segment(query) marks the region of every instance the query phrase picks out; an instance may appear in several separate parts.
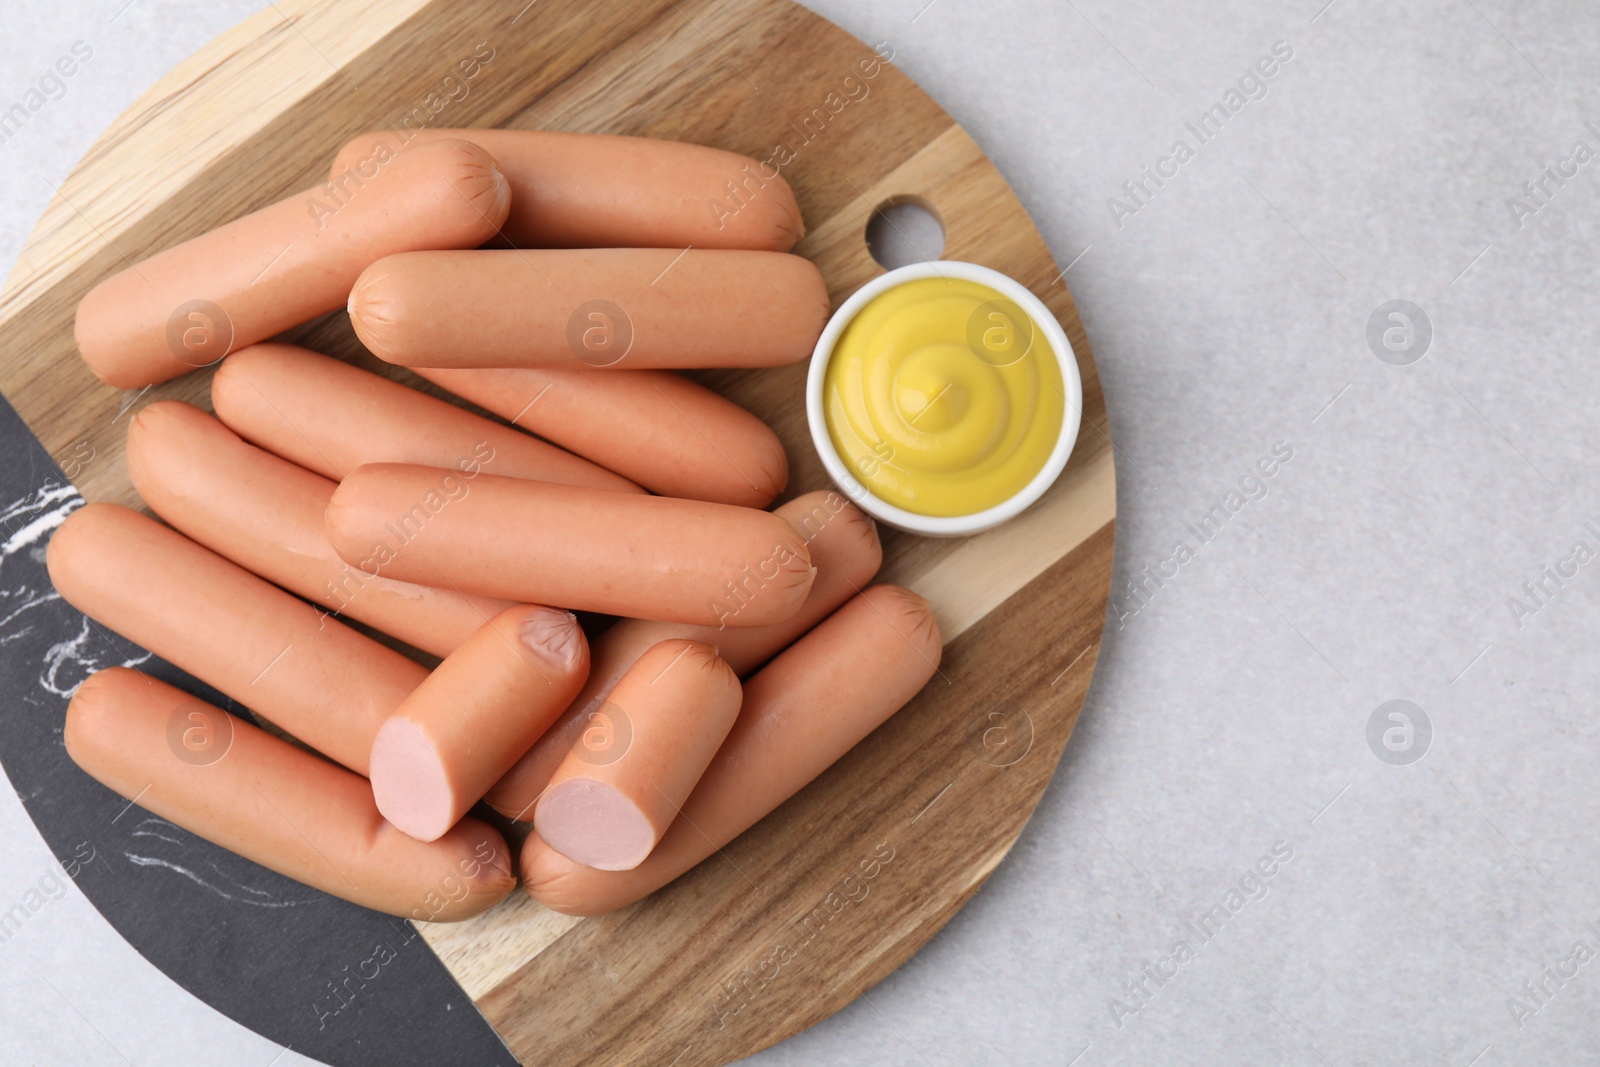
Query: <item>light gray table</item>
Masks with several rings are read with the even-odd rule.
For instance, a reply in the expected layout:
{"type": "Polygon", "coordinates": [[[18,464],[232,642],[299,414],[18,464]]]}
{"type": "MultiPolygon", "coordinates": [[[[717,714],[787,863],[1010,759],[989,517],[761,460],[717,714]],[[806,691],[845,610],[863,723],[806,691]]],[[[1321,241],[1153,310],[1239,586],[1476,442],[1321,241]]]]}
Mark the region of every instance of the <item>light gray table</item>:
{"type": "MultiPolygon", "coordinates": [[[[1069,0],[810,1],[863,39],[891,41],[899,63],[959,119],[1013,182],[1064,266],[1093,340],[1120,449],[1117,591],[1095,685],[1056,782],[1012,856],[946,931],[888,981],[832,1020],[750,1062],[766,1064],[1545,1064],[1600,1062],[1600,929],[1595,638],[1600,628],[1596,311],[1600,217],[1600,8],[1555,0],[1117,2],[1069,0]]],[[[0,948],[0,1057],[8,1064],[303,1063],[182,993],[126,946],[70,886],[0,948]]],[[[78,0],[7,0],[0,103],[19,98],[76,39],[93,42],[94,58],[0,152],[0,257],[10,262],[58,182],[98,132],[159,74],[256,6],[256,1],[78,0]]],[[[52,861],[11,791],[0,789],[0,910],[42,884],[52,861]]]]}

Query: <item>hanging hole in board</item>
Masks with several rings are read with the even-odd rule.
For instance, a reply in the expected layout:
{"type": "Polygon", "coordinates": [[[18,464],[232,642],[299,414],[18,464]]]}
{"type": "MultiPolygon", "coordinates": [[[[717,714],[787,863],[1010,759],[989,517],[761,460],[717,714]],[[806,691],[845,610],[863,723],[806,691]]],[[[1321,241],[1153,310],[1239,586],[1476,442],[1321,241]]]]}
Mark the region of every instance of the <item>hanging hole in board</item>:
{"type": "Polygon", "coordinates": [[[915,196],[897,196],[886,201],[874,211],[867,224],[866,238],[869,251],[875,261],[887,270],[939,259],[943,253],[946,236],[942,220],[931,203],[915,196]]]}

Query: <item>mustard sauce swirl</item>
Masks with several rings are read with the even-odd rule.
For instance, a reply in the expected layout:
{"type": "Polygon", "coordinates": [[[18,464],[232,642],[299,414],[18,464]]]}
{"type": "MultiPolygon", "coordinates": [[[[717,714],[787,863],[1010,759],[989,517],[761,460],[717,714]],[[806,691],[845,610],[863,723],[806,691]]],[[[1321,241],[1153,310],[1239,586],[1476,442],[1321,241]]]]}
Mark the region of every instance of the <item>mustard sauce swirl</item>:
{"type": "Polygon", "coordinates": [[[912,513],[936,517],[968,516],[998,505],[1021,492],[1048,463],[1065,421],[1061,368],[1051,344],[1024,309],[989,286],[963,279],[930,278],[908,282],[874,297],[845,328],[832,352],[824,374],[823,401],[829,436],[849,471],[881,500],[912,513]]]}

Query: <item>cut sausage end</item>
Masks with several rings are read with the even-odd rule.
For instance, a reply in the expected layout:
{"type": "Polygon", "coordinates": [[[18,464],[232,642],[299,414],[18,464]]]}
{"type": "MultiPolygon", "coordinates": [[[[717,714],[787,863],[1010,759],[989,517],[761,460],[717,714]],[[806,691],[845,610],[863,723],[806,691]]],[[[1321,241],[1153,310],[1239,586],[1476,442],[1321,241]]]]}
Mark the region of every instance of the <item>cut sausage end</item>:
{"type": "Polygon", "coordinates": [[[535,831],[549,847],[574,862],[600,870],[613,871],[632,870],[646,859],[657,843],[657,835],[645,813],[618,789],[592,779],[575,778],[553,787],[539,801],[534,817],[535,831]]]}
{"type": "Polygon", "coordinates": [[[392,718],[384,723],[375,737],[371,752],[370,773],[374,797],[379,811],[393,826],[410,836],[424,842],[435,841],[450,830],[455,799],[441,757],[433,742],[419,724],[408,718],[392,718]]]}

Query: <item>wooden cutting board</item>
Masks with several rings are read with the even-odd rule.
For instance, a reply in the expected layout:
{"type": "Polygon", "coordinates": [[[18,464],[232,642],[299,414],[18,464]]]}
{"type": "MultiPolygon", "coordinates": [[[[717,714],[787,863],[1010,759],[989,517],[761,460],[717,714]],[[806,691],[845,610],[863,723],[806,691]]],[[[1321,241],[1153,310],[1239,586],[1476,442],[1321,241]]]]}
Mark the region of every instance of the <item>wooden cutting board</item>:
{"type": "MultiPolygon", "coordinates": [[[[1067,472],[1042,502],[1013,523],[966,541],[932,541],[886,532],[884,579],[907,584],[933,601],[948,646],[943,667],[926,691],[832,770],[714,859],[643,903],[606,918],[575,920],[539,908],[521,894],[471,923],[422,927],[425,940],[524,1064],[611,1062],[722,1064],[784,1039],[838,1010],[906,960],[968,900],[1012,846],[1048,784],[1075,722],[1096,662],[1112,567],[1115,492],[1113,455],[1102,391],[1082,325],[1051,254],[1003,177],[959,126],[895,67],[892,41],[875,50],[787,0],[535,0],[525,6],[476,0],[281,0],[184,62],[148,92],[95,143],[49,205],[0,298],[0,389],[88,499],[138,504],[121,463],[127,411],[172,396],[209,407],[207,372],[134,395],[99,385],[76,357],[71,328],[75,303],[96,281],[153,252],[320,181],[339,143],[356,132],[397,122],[603,131],[696,141],[767,159],[781,146],[810,231],[797,250],[820,265],[836,304],[879,272],[863,236],[876,207],[912,197],[935,210],[948,232],[943,256],[992,266],[1026,283],[1056,312],[1075,348],[1084,385],[1083,429],[1067,472]],[[478,58],[470,79],[458,63],[478,58]]],[[[792,495],[827,484],[805,430],[802,367],[701,376],[770,422],[788,445],[792,495]]],[[[340,313],[292,333],[291,339],[375,368],[340,313]]]]}

